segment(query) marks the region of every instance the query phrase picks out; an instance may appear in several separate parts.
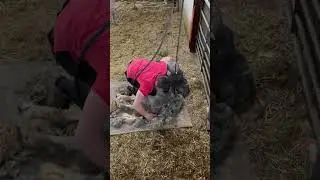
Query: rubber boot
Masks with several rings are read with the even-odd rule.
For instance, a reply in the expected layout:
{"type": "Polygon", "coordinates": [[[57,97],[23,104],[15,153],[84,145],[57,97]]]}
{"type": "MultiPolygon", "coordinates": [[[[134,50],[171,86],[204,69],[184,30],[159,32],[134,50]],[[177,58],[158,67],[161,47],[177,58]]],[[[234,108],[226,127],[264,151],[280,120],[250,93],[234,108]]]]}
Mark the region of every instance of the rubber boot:
{"type": "Polygon", "coordinates": [[[128,84],[127,89],[129,92],[129,96],[133,95],[137,95],[136,94],[138,90],[138,89],[130,85],[129,86],[128,84]]]}
{"type": "Polygon", "coordinates": [[[312,180],[319,180],[320,178],[320,151],[319,153],[317,145],[313,144],[309,146],[309,156],[308,165],[311,167],[308,167],[308,173],[310,177],[309,179],[312,180]]]}
{"type": "Polygon", "coordinates": [[[78,80],[78,88],[76,87],[76,83],[72,80],[68,79],[65,77],[62,76],[58,78],[57,79],[55,83],[56,87],[62,91],[64,95],[65,95],[74,103],[80,108],[82,109],[84,105],[85,100],[87,97],[90,90],[90,88],[87,84],[83,82],[78,80]]]}
{"type": "Polygon", "coordinates": [[[66,95],[61,92],[61,90],[54,85],[51,86],[53,87],[50,87],[46,101],[46,105],[57,108],[62,109],[69,109],[71,101],[66,95]]]}
{"type": "Polygon", "coordinates": [[[235,136],[236,132],[235,122],[235,118],[234,113],[231,108],[224,103],[219,103],[214,107],[213,111],[214,111],[211,118],[211,123],[213,123],[213,128],[212,133],[213,131],[212,144],[211,156],[213,159],[213,164],[214,174],[216,173],[216,169],[221,165],[228,156],[232,149],[233,149],[235,136]]]}

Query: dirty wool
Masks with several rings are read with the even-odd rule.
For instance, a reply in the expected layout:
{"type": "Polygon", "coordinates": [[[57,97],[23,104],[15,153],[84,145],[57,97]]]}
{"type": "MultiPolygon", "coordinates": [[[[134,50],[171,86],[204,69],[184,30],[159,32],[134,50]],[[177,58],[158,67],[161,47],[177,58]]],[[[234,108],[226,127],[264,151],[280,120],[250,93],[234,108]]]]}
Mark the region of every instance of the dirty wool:
{"type": "MultiPolygon", "coordinates": [[[[150,96],[146,97],[142,104],[144,108],[147,112],[152,113],[157,112],[158,114],[156,118],[157,124],[151,124],[154,128],[163,126],[165,124],[173,124],[176,118],[182,110],[184,105],[184,95],[186,95],[189,90],[189,87],[184,77],[183,78],[183,83],[179,83],[174,87],[170,88],[169,92],[165,93],[162,89],[158,88],[155,96],[150,96]]],[[[123,86],[118,87],[116,91],[116,98],[115,102],[117,107],[111,114],[110,118],[110,125],[116,128],[119,128],[125,123],[129,125],[132,125],[137,128],[143,125],[149,124],[149,123],[140,116],[135,113],[134,107],[131,107],[134,101],[135,95],[128,96],[130,94],[124,84],[123,86]]]]}

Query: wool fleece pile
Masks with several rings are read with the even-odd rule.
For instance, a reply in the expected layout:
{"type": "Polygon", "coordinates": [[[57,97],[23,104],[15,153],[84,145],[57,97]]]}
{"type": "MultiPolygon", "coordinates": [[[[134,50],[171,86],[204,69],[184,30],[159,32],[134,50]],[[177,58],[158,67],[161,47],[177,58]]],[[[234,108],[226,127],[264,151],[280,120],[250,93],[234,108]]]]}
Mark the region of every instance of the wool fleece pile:
{"type": "MultiPolygon", "coordinates": [[[[112,135],[128,133],[142,131],[150,131],[166,129],[192,127],[192,123],[187,110],[184,104],[184,97],[181,88],[178,92],[172,89],[168,93],[164,93],[158,90],[156,95],[147,99],[143,105],[147,111],[158,109],[159,113],[155,119],[151,121],[145,119],[136,113],[132,105],[136,96],[130,94],[127,89],[128,83],[126,82],[121,82],[111,81],[111,104],[110,127],[110,134],[112,135]]],[[[184,87],[188,92],[188,87],[185,83],[184,87]]]]}

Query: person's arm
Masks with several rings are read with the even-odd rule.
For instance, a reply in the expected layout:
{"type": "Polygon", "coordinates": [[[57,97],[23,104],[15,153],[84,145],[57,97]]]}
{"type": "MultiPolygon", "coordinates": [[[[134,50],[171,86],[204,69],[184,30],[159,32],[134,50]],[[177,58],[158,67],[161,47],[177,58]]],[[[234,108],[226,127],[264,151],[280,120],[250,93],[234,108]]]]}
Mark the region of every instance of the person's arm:
{"type": "MultiPolygon", "coordinates": [[[[110,36],[110,31],[108,30],[102,34],[96,42],[92,45],[90,49],[86,54],[85,60],[86,58],[89,64],[94,68],[97,73],[97,76],[95,82],[92,86],[90,91],[86,99],[80,119],[75,134],[75,138],[80,148],[87,157],[98,166],[106,168],[109,152],[105,143],[108,138],[103,135],[103,130],[105,124],[109,121],[110,117],[110,108],[108,104],[110,96],[110,85],[109,68],[110,42],[109,44],[110,36]]],[[[101,19],[99,19],[101,25],[104,24],[106,19],[109,19],[109,16],[106,16],[104,12],[98,12],[101,13],[101,19]]],[[[108,130],[109,132],[109,127],[106,127],[108,130]]]]}
{"type": "Polygon", "coordinates": [[[103,129],[104,125],[108,119],[109,115],[108,106],[94,91],[90,91],[83,108],[82,114],[79,121],[76,131],[75,136],[60,137],[58,136],[49,136],[49,139],[55,143],[62,144],[67,147],[74,149],[80,150],[94,163],[102,168],[106,168],[107,151],[106,150],[105,141],[107,138],[103,136],[103,129]]]}
{"type": "MultiPolygon", "coordinates": [[[[95,41],[87,52],[84,58],[88,61],[89,65],[97,72],[96,80],[89,93],[84,103],[76,131],[74,136],[63,137],[53,136],[49,138],[56,143],[62,144],[73,149],[80,150],[88,157],[88,159],[105,170],[107,164],[106,161],[108,159],[109,153],[106,148],[105,141],[109,139],[103,136],[103,129],[109,118],[109,109],[108,105],[109,91],[109,66],[110,42],[109,44],[110,36],[110,31],[107,30],[95,41]]],[[[104,25],[105,21],[109,19],[109,13],[105,13],[105,6],[99,6],[103,8],[96,12],[95,21],[96,25],[104,25]]],[[[79,37],[73,37],[80,42],[85,39],[79,37]]],[[[80,56],[80,52],[73,52],[79,56],[80,56]]],[[[107,1],[100,1],[104,3],[107,1]]],[[[84,34],[80,35],[84,37],[84,34]]]]}
{"type": "Polygon", "coordinates": [[[105,167],[106,163],[107,156],[105,143],[106,137],[103,136],[103,128],[109,117],[109,107],[94,91],[90,91],[85,103],[83,110],[82,115],[78,124],[75,135],[75,139],[78,144],[80,148],[88,158],[101,167],[105,167]]]}
{"type": "Polygon", "coordinates": [[[138,90],[136,95],[135,100],[133,104],[135,108],[135,109],[138,113],[146,118],[146,119],[151,120],[153,119],[155,115],[153,114],[149,114],[151,113],[146,112],[142,105],[142,101],[143,101],[145,97],[141,91],[139,90],[138,90]]]}

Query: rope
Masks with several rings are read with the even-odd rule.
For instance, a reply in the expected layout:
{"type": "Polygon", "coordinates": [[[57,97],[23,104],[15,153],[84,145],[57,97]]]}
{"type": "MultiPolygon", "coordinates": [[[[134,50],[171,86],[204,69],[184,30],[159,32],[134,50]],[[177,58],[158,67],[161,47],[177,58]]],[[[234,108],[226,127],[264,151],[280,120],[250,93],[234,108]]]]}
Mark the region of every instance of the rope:
{"type": "Polygon", "coordinates": [[[168,30],[170,29],[171,25],[173,10],[173,6],[172,8],[169,15],[167,19],[165,32],[164,33],[163,37],[159,46],[157,50],[153,56],[151,60],[152,62],[156,56],[159,52],[168,34],[168,30]]]}
{"type": "MultiPolygon", "coordinates": [[[[136,80],[140,75],[150,64],[154,59],[159,52],[167,36],[167,32],[171,24],[172,16],[174,7],[172,7],[171,12],[168,17],[166,25],[165,33],[164,34],[161,42],[156,52],[153,56],[152,58],[145,67],[138,72],[134,80],[136,80]]],[[[182,27],[183,12],[183,8],[181,8],[180,19],[179,26],[179,30],[177,44],[176,50],[175,71],[175,75],[177,75],[177,68],[179,52],[180,43],[180,39],[182,27]]],[[[173,88],[175,92],[176,90],[174,85],[173,83],[173,88]]],[[[182,0],[182,7],[184,3],[184,0],[182,0]]]]}
{"type": "Polygon", "coordinates": [[[84,47],[82,51],[81,50],[80,59],[81,60],[85,59],[85,55],[87,52],[97,40],[104,32],[110,28],[110,21],[106,21],[108,22],[105,22],[101,28],[93,34],[93,36],[86,42],[84,47]]]}
{"type": "Polygon", "coordinates": [[[80,86],[78,80],[79,80],[82,69],[81,70],[83,63],[86,63],[85,58],[85,56],[88,50],[90,50],[90,49],[102,34],[110,28],[110,21],[107,21],[99,30],[95,32],[85,44],[83,49],[81,52],[79,59],[79,63],[77,69],[77,71],[75,77],[75,85],[77,92],[76,92],[78,97],[81,98],[80,86]]]}
{"type": "MultiPolygon", "coordinates": [[[[178,56],[179,52],[180,40],[181,31],[182,27],[181,29],[182,24],[183,14],[183,7],[181,9],[180,19],[179,30],[179,31],[177,43],[176,56],[175,70],[175,74],[177,74],[177,70],[178,56]]],[[[182,0],[182,6],[183,6],[184,2],[184,0],[182,0]]]]}
{"type": "Polygon", "coordinates": [[[157,50],[151,59],[145,67],[139,71],[134,79],[135,80],[139,77],[142,72],[147,68],[157,55],[159,52],[168,34],[168,31],[170,27],[172,18],[173,11],[174,7],[172,7],[170,12],[167,18],[165,31],[160,44],[157,50]]]}

